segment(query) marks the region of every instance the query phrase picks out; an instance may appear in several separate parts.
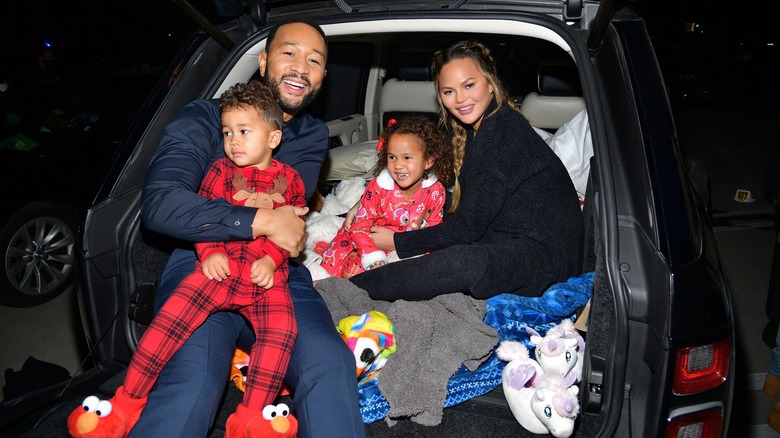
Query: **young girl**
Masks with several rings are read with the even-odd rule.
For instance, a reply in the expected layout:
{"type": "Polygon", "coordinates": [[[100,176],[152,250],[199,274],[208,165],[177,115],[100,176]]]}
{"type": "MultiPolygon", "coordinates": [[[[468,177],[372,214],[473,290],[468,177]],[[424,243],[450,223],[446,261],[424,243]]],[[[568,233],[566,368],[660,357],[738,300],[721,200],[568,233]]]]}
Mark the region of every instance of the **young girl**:
{"type": "Polygon", "coordinates": [[[539,296],[547,287],[581,273],[583,246],[583,219],[575,189],[563,164],[518,111],[498,78],[496,64],[488,48],[482,43],[471,40],[458,43],[433,55],[432,69],[440,110],[441,120],[452,132],[456,180],[446,221],[436,227],[404,233],[375,229],[371,234],[378,248],[393,250],[402,258],[427,253],[425,257],[399,261],[383,269],[365,272],[349,279],[356,285],[366,290],[374,300],[424,300],[443,294],[461,292],[483,299],[502,293],[511,292],[527,296],[539,296]]]}
{"type": "Polygon", "coordinates": [[[378,147],[380,155],[376,168],[376,176],[367,186],[361,198],[355,219],[350,227],[344,226],[330,243],[320,242],[315,249],[323,258],[321,265],[330,275],[346,278],[388,264],[388,252],[376,248],[370,234],[372,226],[381,227],[400,232],[441,224],[446,193],[444,184],[448,184],[452,170],[453,162],[451,149],[442,132],[434,123],[424,116],[411,116],[397,121],[391,119],[381,136],[378,147]]]}

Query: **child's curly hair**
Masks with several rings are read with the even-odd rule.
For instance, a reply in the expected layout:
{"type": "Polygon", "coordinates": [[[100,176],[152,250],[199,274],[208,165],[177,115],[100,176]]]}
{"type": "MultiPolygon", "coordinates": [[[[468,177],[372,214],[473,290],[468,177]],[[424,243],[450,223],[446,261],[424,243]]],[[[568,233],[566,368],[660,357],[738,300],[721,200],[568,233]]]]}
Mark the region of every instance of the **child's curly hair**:
{"type": "Polygon", "coordinates": [[[398,119],[395,124],[390,124],[382,132],[380,141],[383,145],[375,170],[375,175],[379,175],[387,166],[388,159],[387,146],[390,137],[395,134],[406,134],[413,135],[419,139],[424,158],[433,158],[433,166],[424,173],[424,177],[429,177],[429,172],[433,172],[446,188],[450,185],[453,177],[453,155],[452,146],[436,123],[428,117],[421,115],[411,115],[398,119]]]}
{"type": "Polygon", "coordinates": [[[238,83],[232,86],[220,96],[219,108],[221,112],[236,110],[247,106],[252,107],[258,112],[265,122],[272,126],[276,130],[282,130],[284,122],[284,114],[279,105],[277,90],[257,80],[253,80],[248,83],[238,83]]]}

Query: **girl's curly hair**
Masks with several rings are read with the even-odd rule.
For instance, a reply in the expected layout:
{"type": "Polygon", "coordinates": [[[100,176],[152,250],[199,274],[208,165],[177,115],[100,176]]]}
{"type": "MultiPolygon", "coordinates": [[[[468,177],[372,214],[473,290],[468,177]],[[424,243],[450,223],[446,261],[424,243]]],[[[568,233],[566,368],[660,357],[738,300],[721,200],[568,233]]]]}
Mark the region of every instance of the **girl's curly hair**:
{"type": "Polygon", "coordinates": [[[396,123],[386,127],[382,133],[380,141],[385,145],[380,152],[380,156],[375,169],[375,175],[379,175],[387,166],[388,159],[387,152],[387,145],[391,136],[395,134],[406,134],[413,135],[419,139],[424,158],[433,158],[433,166],[423,174],[426,178],[433,171],[445,187],[449,186],[453,178],[453,153],[451,144],[446,138],[443,132],[431,118],[423,115],[410,115],[398,119],[396,123]]]}
{"type": "Polygon", "coordinates": [[[284,122],[284,114],[279,105],[277,91],[271,86],[265,84],[257,80],[253,80],[248,83],[238,83],[232,86],[220,96],[219,106],[220,112],[230,111],[246,107],[252,107],[259,113],[262,119],[276,130],[282,130],[284,122]]]}

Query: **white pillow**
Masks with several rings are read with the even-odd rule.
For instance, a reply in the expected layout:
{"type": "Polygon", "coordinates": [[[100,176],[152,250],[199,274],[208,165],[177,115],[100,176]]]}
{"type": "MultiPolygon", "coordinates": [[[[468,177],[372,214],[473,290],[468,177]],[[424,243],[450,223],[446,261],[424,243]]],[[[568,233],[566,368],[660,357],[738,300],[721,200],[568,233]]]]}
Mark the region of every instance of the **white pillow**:
{"type": "Polygon", "coordinates": [[[577,192],[581,195],[585,194],[590,168],[590,159],[593,155],[593,148],[586,110],[582,110],[564,124],[550,137],[545,140],[559,157],[566,168],[577,192]]]}
{"type": "Polygon", "coordinates": [[[369,179],[373,178],[373,171],[378,159],[378,152],[376,151],[377,139],[364,142],[341,146],[330,149],[327,158],[323,164],[321,176],[325,180],[345,180],[354,177],[361,177],[365,179],[369,179]]]}

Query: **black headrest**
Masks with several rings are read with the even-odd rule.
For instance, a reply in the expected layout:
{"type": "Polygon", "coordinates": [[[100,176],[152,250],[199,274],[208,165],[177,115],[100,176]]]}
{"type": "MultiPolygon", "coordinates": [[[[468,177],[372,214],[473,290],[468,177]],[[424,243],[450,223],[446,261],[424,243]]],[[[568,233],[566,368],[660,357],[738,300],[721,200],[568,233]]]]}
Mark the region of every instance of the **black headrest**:
{"type": "Polygon", "coordinates": [[[403,81],[431,81],[432,79],[430,68],[432,56],[432,53],[424,52],[405,52],[400,55],[401,56],[398,67],[397,79],[403,81]]]}
{"type": "Polygon", "coordinates": [[[572,64],[540,64],[538,74],[538,82],[539,94],[547,96],[582,96],[582,89],[576,65],[572,64]]]}
{"type": "Polygon", "coordinates": [[[405,81],[431,81],[432,79],[429,67],[417,66],[418,67],[408,66],[406,67],[400,67],[398,73],[398,79],[405,81]]]}

